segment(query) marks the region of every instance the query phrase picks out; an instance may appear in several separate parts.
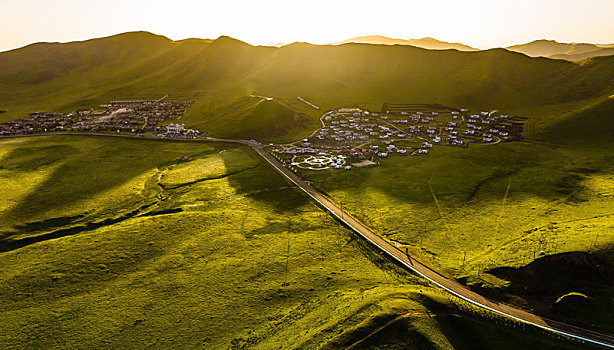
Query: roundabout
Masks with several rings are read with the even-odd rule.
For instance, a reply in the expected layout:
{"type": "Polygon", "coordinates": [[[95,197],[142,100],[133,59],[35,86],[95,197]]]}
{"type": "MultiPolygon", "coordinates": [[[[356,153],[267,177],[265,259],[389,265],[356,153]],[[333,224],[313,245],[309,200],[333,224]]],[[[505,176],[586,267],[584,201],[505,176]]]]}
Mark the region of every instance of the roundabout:
{"type": "Polygon", "coordinates": [[[302,169],[313,170],[324,170],[330,168],[339,168],[343,167],[346,163],[346,156],[334,156],[327,154],[319,154],[317,155],[297,155],[292,158],[291,165],[296,166],[302,169]]]}

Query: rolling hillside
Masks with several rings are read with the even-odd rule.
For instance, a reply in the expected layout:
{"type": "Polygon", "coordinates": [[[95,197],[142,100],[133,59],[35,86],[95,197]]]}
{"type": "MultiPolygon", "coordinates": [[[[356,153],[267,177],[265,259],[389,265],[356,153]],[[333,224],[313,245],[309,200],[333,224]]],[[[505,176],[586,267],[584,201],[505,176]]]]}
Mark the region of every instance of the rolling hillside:
{"type": "Polygon", "coordinates": [[[323,213],[245,146],[216,143],[176,142],[105,137],[55,136],[0,140],[0,188],[9,189],[0,199],[0,317],[2,321],[0,349],[137,349],[141,348],[166,349],[471,349],[591,349],[595,347],[553,339],[536,330],[507,327],[502,321],[444,294],[393,264],[341,225],[323,213]],[[184,154],[188,161],[177,161],[184,154]]]}
{"type": "Polygon", "coordinates": [[[299,138],[310,133],[317,124],[321,112],[297,101],[299,95],[325,110],[345,105],[358,105],[378,110],[383,102],[406,101],[432,102],[479,109],[496,108],[532,116],[539,110],[541,121],[531,124],[537,126],[548,125],[542,121],[583,108],[614,93],[614,57],[599,57],[578,63],[529,57],[501,49],[473,52],[462,52],[454,50],[428,50],[406,45],[383,45],[347,44],[336,46],[320,46],[297,42],[283,47],[255,47],[228,37],[211,40],[192,39],[174,42],[164,37],[144,32],[134,32],[93,40],[63,44],[35,44],[19,49],[0,53],[0,109],[8,112],[0,114],[0,120],[14,119],[34,111],[68,111],[78,108],[93,107],[112,99],[136,97],[159,97],[169,93],[170,98],[190,99],[196,101],[185,116],[185,123],[217,136],[288,140],[299,138]],[[266,104],[250,111],[245,110],[258,101],[251,96],[269,96],[284,105],[266,104]],[[275,116],[264,116],[272,108],[275,116]]]}

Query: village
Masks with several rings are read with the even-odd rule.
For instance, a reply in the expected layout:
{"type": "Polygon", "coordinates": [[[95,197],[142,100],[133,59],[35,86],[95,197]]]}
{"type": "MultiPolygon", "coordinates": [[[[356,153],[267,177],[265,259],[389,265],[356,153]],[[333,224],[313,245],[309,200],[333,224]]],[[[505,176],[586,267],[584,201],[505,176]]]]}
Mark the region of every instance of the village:
{"type": "MultiPolygon", "coordinates": [[[[467,147],[471,144],[486,145],[520,140],[526,118],[506,115],[493,111],[472,112],[465,108],[458,109],[439,105],[417,104],[398,104],[384,103],[379,113],[356,107],[345,107],[326,112],[320,119],[322,126],[305,139],[289,144],[270,144],[264,148],[292,171],[306,170],[347,169],[378,165],[381,159],[392,155],[401,156],[427,156],[434,146],[467,147]]],[[[166,101],[164,97],[158,100],[118,100],[100,105],[98,109],[80,109],[69,113],[45,112],[32,113],[27,117],[0,124],[0,136],[49,133],[73,132],[126,134],[135,136],[148,135],[163,138],[195,138],[202,136],[200,131],[188,129],[179,121],[193,101],[166,101]],[[169,119],[175,122],[163,125],[169,119]]]]}
{"type": "Polygon", "coordinates": [[[467,108],[457,109],[438,105],[416,104],[394,104],[384,103],[380,112],[374,112],[359,108],[341,108],[327,112],[321,118],[322,127],[306,138],[291,144],[279,145],[269,145],[268,150],[279,160],[294,171],[304,170],[349,169],[356,167],[370,166],[379,164],[381,159],[391,155],[408,156],[423,156],[432,151],[434,145],[454,147],[466,147],[470,144],[478,144],[485,145],[518,140],[522,138],[523,125],[527,118],[522,117],[514,117],[492,111],[470,112],[467,108]]]}
{"type": "Polygon", "coordinates": [[[120,133],[136,135],[141,135],[147,133],[162,137],[178,137],[191,138],[199,136],[199,131],[186,129],[184,124],[174,123],[164,126],[158,126],[168,119],[178,121],[193,101],[166,101],[162,98],[158,100],[119,100],[100,105],[98,109],[79,109],[70,113],[42,112],[30,113],[28,117],[0,124],[0,136],[65,132],[87,132],[120,133]]]}

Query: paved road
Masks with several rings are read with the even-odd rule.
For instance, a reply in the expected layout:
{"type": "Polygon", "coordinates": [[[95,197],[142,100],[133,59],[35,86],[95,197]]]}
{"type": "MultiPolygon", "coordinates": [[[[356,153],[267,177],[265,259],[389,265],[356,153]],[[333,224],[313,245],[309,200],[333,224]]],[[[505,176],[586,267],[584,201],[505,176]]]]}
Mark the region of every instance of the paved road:
{"type": "Polygon", "coordinates": [[[600,345],[614,349],[614,337],[612,336],[589,330],[541,317],[517,308],[509,306],[487,298],[470,290],[464,286],[442,276],[404,253],[339,208],[339,207],[303,181],[293,173],[287,169],[270,154],[264,150],[259,144],[251,141],[235,140],[209,139],[213,141],[221,141],[239,143],[250,146],[283,175],[316,201],[333,215],[370,242],[409,269],[425,278],[450,293],[477,306],[526,324],[530,324],[555,333],[591,343],[600,345]]]}
{"type": "MultiPolygon", "coordinates": [[[[198,142],[209,141],[244,144],[251,147],[278,171],[333,215],[371,243],[410,270],[421,276],[450,293],[474,305],[526,324],[532,325],[551,332],[587,342],[614,349],[614,336],[585,329],[545,318],[511,306],[503,304],[480,295],[459,284],[440,275],[401,251],[342,210],[336,205],[287,169],[270,154],[265,151],[259,143],[243,140],[234,140],[207,138],[203,139],[180,140],[184,141],[194,141],[198,142]]],[[[108,136],[131,137],[123,135],[95,134],[99,136],[108,136]]],[[[46,136],[51,134],[25,135],[26,136],[46,136]]],[[[66,136],[74,133],[61,133],[66,136]]],[[[79,135],[86,135],[84,132],[79,135]]]]}

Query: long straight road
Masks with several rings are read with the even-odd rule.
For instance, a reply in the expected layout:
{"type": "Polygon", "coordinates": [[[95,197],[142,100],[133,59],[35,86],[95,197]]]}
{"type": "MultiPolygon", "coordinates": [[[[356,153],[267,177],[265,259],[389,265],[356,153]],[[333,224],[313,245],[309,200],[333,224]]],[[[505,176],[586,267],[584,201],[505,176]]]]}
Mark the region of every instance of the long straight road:
{"type": "Polygon", "coordinates": [[[250,146],[278,171],[343,223],[381,250],[410,270],[425,278],[446,291],[474,305],[523,323],[532,325],[551,332],[583,341],[607,347],[614,349],[614,336],[585,329],[564,323],[548,319],[531,313],[487,298],[471,290],[464,286],[437,273],[404,253],[348,214],[327,198],[303,181],[297,176],[286,168],[256,142],[240,140],[209,139],[213,141],[221,141],[239,143],[250,146]]]}

